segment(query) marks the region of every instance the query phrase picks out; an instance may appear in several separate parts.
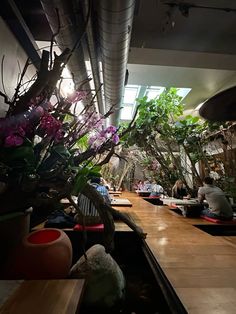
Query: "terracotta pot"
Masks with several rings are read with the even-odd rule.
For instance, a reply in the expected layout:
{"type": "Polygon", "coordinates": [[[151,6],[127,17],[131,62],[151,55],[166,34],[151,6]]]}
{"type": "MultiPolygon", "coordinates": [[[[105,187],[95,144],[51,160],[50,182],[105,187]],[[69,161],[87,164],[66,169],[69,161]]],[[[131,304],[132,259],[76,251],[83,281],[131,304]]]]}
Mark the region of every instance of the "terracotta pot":
{"type": "Polygon", "coordinates": [[[59,229],[47,228],[39,230],[33,232],[24,237],[21,245],[16,252],[14,260],[14,265],[11,265],[11,277],[27,279],[62,279],[68,276],[72,261],[72,248],[70,240],[64,231],[59,229]]]}

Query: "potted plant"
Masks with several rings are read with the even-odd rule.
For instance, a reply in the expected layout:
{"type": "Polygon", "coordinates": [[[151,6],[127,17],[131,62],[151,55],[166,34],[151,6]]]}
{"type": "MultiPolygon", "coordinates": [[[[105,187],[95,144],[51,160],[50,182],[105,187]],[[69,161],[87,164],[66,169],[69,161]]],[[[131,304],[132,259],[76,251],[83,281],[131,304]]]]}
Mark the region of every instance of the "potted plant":
{"type": "Polygon", "coordinates": [[[86,194],[95,202],[99,212],[104,219],[105,233],[108,237],[107,246],[111,245],[114,229],[114,224],[110,213],[113,209],[106,207],[96,191],[86,184],[89,173],[99,172],[101,166],[107,162],[113,154],[115,147],[119,142],[119,136],[122,136],[116,127],[112,126],[105,127],[105,120],[112,112],[112,108],[103,116],[96,112],[93,101],[88,100],[88,91],[83,90],[84,81],[69,97],[61,97],[56,87],[57,82],[65,65],[70,52],[67,48],[60,56],[56,56],[52,66],[50,67],[48,51],[43,51],[41,65],[36,79],[28,90],[23,93],[21,89],[22,77],[16,89],[16,93],[11,101],[7,96],[1,93],[9,107],[6,117],[0,120],[0,201],[1,205],[0,214],[23,211],[30,206],[54,206],[59,203],[61,199],[66,197],[73,206],[77,209],[78,215],[83,215],[77,205],[73,200],[72,195],[81,192],[86,194]],[[81,100],[86,104],[78,117],[72,109],[72,106],[76,106],[81,100]],[[53,106],[50,100],[53,93],[57,96],[57,101],[53,106]]]}

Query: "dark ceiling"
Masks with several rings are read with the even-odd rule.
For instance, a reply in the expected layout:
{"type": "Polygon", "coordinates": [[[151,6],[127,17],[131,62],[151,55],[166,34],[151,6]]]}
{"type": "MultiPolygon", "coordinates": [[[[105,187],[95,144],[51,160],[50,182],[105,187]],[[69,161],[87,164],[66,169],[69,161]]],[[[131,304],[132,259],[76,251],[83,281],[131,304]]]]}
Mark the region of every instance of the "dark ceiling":
{"type": "MultiPolygon", "coordinates": [[[[189,87],[191,91],[184,100],[186,108],[194,108],[219,91],[235,85],[236,75],[236,0],[136,0],[128,63],[129,79],[127,84],[136,85],[189,87]],[[209,7],[211,8],[199,8],[199,6],[209,7]]],[[[39,0],[1,0],[1,15],[5,19],[15,35],[24,48],[36,67],[40,65],[40,57],[33,52],[36,48],[32,46],[34,42],[25,30],[19,18],[14,24],[14,8],[11,12],[12,3],[16,4],[35,40],[50,41],[52,36],[50,28],[39,0]]],[[[64,4],[74,4],[86,0],[64,0],[64,4]]],[[[95,7],[99,7],[100,0],[91,0],[95,7]]],[[[116,5],[123,2],[116,0],[109,0],[116,5]]],[[[61,0],[51,0],[58,4],[61,0]]],[[[99,59],[99,49],[95,60],[99,59]]],[[[94,14],[92,14],[93,22],[96,21],[94,14]]],[[[108,42],[104,47],[110,46],[108,42]]],[[[74,14],[70,15],[73,19],[74,14]]],[[[96,27],[96,36],[98,32],[96,27]]]]}
{"type": "Polygon", "coordinates": [[[140,3],[138,13],[135,17],[134,21],[131,46],[138,47],[180,50],[232,54],[236,53],[236,12],[228,12],[219,10],[198,8],[189,8],[188,17],[183,16],[178,7],[171,7],[163,3],[184,3],[220,8],[227,8],[236,9],[236,0],[211,0],[172,1],[142,0],[140,3]]]}
{"type": "MultiPolygon", "coordinates": [[[[166,5],[165,3],[186,3],[201,6],[207,6],[215,8],[225,8],[236,9],[236,0],[194,0],[190,1],[160,0],[137,0],[134,19],[131,42],[131,47],[178,50],[232,54],[236,54],[236,12],[229,12],[218,10],[199,8],[190,8],[188,12],[188,17],[185,17],[181,12],[178,7],[166,5]]],[[[37,40],[51,40],[51,31],[43,11],[39,0],[14,0],[18,7],[34,37],[37,40]]]]}
{"type": "Polygon", "coordinates": [[[44,14],[40,1],[41,0],[14,0],[26,23],[32,33],[33,37],[37,40],[46,41],[50,41],[52,36],[52,33],[45,15],[44,14]]]}

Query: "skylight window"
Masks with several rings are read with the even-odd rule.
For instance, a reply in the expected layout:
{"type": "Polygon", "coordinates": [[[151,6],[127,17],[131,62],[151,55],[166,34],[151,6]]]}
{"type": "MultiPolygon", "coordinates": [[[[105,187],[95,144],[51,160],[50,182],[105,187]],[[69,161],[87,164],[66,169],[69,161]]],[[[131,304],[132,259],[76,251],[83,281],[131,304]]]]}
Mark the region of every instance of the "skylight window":
{"type": "MultiPolygon", "coordinates": [[[[121,120],[132,120],[135,109],[137,104],[136,103],[136,99],[138,98],[142,98],[143,96],[147,96],[148,101],[152,99],[158,99],[161,94],[165,89],[165,87],[159,86],[145,86],[131,85],[127,85],[125,88],[123,102],[122,106],[123,108],[121,111],[121,120]]],[[[177,88],[177,93],[182,99],[183,100],[191,90],[191,88],[177,88]]]]}
{"type": "Polygon", "coordinates": [[[135,106],[131,105],[127,105],[127,104],[122,108],[121,113],[121,120],[132,120],[133,114],[133,107],[135,106]]]}
{"type": "Polygon", "coordinates": [[[162,87],[157,87],[151,86],[151,87],[146,89],[146,93],[144,94],[148,97],[147,98],[148,101],[152,99],[159,98],[160,95],[164,90],[166,88],[162,87]]]}
{"type": "Polygon", "coordinates": [[[134,103],[136,98],[137,98],[138,89],[139,89],[138,87],[134,88],[136,87],[129,88],[131,87],[127,87],[126,89],[125,87],[124,100],[124,104],[132,104],[134,103]]]}
{"type": "Polygon", "coordinates": [[[121,120],[132,120],[133,115],[136,105],[136,97],[137,99],[139,94],[140,88],[140,86],[134,85],[127,85],[125,88],[123,102],[121,112],[121,120]]]}
{"type": "Polygon", "coordinates": [[[178,95],[182,97],[182,99],[186,97],[189,92],[191,91],[191,88],[178,88],[177,93],[178,95]]]}

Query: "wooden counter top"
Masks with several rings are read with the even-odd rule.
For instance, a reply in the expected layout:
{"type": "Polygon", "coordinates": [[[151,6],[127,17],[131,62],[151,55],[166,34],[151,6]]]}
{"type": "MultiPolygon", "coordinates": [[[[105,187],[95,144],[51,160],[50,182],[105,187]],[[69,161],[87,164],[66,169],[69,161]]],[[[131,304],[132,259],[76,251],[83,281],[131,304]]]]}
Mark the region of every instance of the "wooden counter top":
{"type": "Polygon", "coordinates": [[[0,309],[0,314],[42,314],[72,314],[79,313],[79,306],[84,286],[84,280],[82,279],[76,280],[71,279],[67,280],[35,280],[23,281],[19,287],[16,290],[7,300],[0,309]]]}
{"type": "MultiPolygon", "coordinates": [[[[155,206],[145,201],[134,193],[123,192],[123,196],[129,199],[134,206],[130,209],[119,207],[118,210],[128,212],[139,226],[141,226],[147,234],[146,242],[186,309],[190,314],[234,314],[236,311],[236,241],[235,237],[231,237],[213,236],[202,231],[195,227],[194,224],[212,224],[199,218],[185,218],[170,210],[165,206],[155,206]]],[[[116,230],[129,230],[129,228],[122,223],[116,221],[116,230]]]]}

